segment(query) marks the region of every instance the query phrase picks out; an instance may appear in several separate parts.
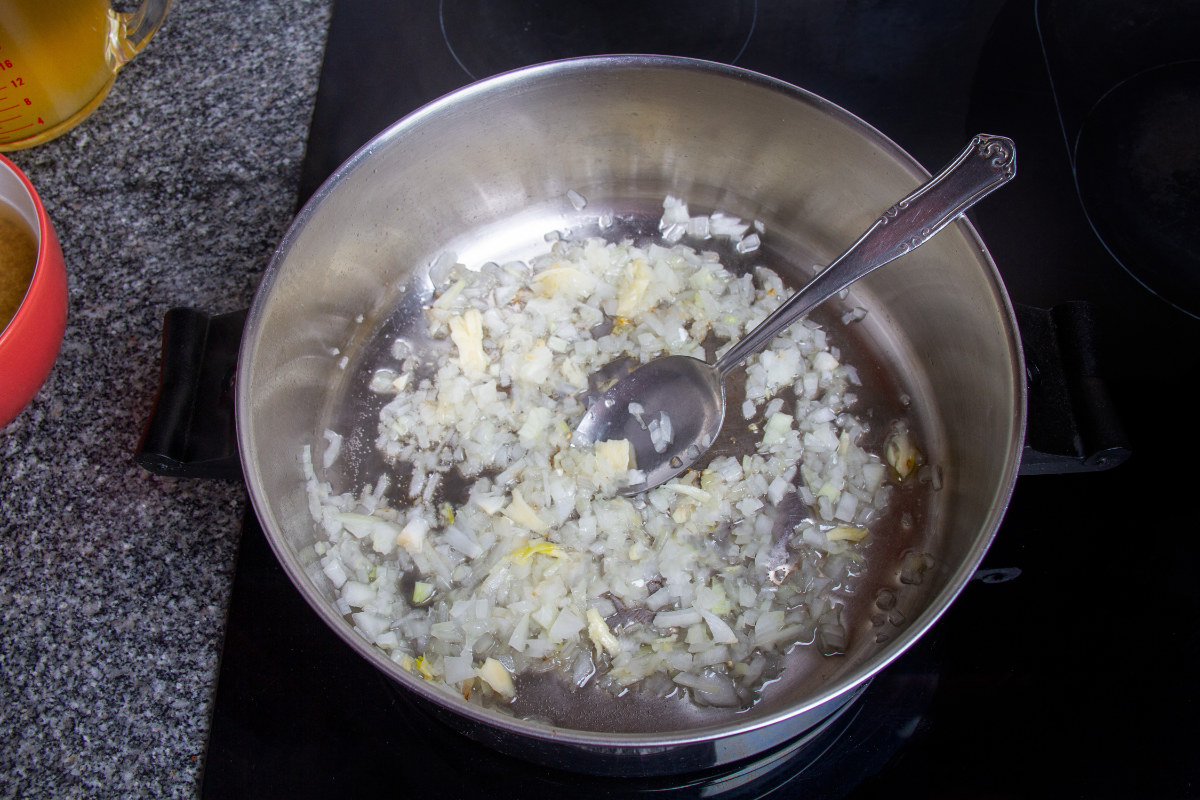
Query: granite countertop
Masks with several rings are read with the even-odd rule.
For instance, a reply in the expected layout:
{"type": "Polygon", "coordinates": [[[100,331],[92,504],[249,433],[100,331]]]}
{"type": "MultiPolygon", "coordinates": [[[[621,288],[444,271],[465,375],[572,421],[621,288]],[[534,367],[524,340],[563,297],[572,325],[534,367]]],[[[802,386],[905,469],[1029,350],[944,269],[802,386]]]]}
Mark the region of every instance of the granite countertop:
{"type": "Polygon", "coordinates": [[[156,477],[142,470],[132,458],[156,391],[163,314],[177,304],[219,313],[245,307],[295,211],[297,187],[333,0],[178,0],[154,41],[122,72],[111,94],[92,117],[57,141],[7,155],[28,175],[44,200],[61,242],[69,275],[69,317],[60,356],[44,388],[0,436],[0,797],[191,797],[198,791],[245,497],[241,483],[156,477]]]}

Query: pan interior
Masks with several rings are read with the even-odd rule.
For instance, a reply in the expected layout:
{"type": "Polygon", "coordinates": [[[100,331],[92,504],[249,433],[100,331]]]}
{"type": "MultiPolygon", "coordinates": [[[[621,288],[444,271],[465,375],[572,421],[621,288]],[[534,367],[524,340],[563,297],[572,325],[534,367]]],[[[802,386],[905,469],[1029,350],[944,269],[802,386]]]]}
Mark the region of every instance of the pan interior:
{"type": "Polygon", "coordinates": [[[612,214],[629,236],[652,234],[666,194],[685,197],[695,213],[718,210],[765,223],[764,248],[748,257],[724,252],[723,262],[736,272],[764,263],[797,287],[923,178],[919,169],[890,142],[849,115],[806,93],[742,71],[673,61],[596,59],[500,77],[435,104],[391,128],[344,166],[301,214],[273,263],[252,309],[238,379],[239,438],[254,504],[277,555],[306,599],[349,644],[402,684],[486,722],[533,732],[603,732],[656,742],[761,725],[811,709],[845,693],[887,663],[936,619],[981,559],[1010,493],[1023,426],[1023,402],[1011,315],[993,267],[969,225],[961,222],[929,245],[866,280],[813,315],[865,380],[856,411],[880,437],[894,418],[908,419],[938,478],[900,494],[869,550],[869,570],[845,610],[851,643],[844,656],[824,657],[803,646],[789,654],[786,669],[751,710],[740,713],[543,683],[519,711],[528,723],[474,707],[429,687],[362,641],[336,610],[313,548],[318,536],[304,497],[299,452],[304,443],[319,449],[327,427],[345,436],[342,456],[326,476],[335,491],[356,490],[387,468],[372,448],[381,398],[364,387],[398,335],[417,340],[430,266],[448,251],[467,264],[529,257],[546,248],[546,232],[582,236],[596,229],[598,215],[612,214]],[[900,582],[900,563],[908,552],[929,553],[933,565],[920,585],[900,582]],[[880,623],[876,592],[887,587],[899,600],[880,623]],[[843,326],[840,313],[855,306],[868,310],[863,320],[843,326]],[[582,211],[569,202],[569,189],[588,199],[582,211]]]}
{"type": "MultiPolygon", "coordinates": [[[[432,362],[445,355],[441,344],[425,338],[423,305],[429,300],[425,270],[385,303],[379,318],[365,319],[345,352],[353,355],[324,400],[318,430],[330,429],[345,437],[338,461],[323,474],[336,492],[356,491],[387,473],[395,481],[388,492],[394,508],[407,506],[407,468],[387,463],[375,446],[380,408],[390,397],[368,389],[376,370],[396,367],[392,343],[402,338],[415,358],[432,362]]],[[[518,679],[520,690],[511,711],[570,728],[615,732],[680,730],[720,721],[729,716],[729,711],[698,706],[682,698],[663,699],[635,691],[618,698],[590,683],[583,690],[545,674],[518,679]]],[[[841,313],[867,300],[856,295],[822,309],[814,316],[830,333],[845,363],[853,364],[866,377],[855,412],[871,426],[863,446],[878,454],[893,421],[903,420],[922,441],[937,437],[931,402],[911,402],[914,392],[927,395],[924,387],[909,385],[866,323],[842,324],[841,313]]],[[[856,596],[838,596],[846,610],[844,619],[861,637],[894,637],[898,631],[895,622],[879,623],[875,601],[880,590],[901,591],[894,574],[905,553],[921,547],[911,525],[901,524],[902,519],[923,519],[935,498],[931,483],[917,481],[894,493],[886,518],[873,528],[874,544],[856,596]]],[[[526,222],[467,233],[447,246],[480,255],[459,258],[469,268],[487,261],[527,260],[547,250],[545,232],[569,238],[600,235],[599,226],[585,213],[565,231],[555,225],[563,221],[557,210],[546,209],[526,222]],[[517,239],[512,232],[527,230],[534,235],[517,239]]],[[[826,658],[809,646],[794,648],[784,674],[767,688],[766,697],[793,697],[829,681],[844,665],[844,660],[826,658]]],[[[590,204],[614,214],[618,224],[605,228],[606,239],[656,240],[661,202],[624,198],[590,204]]],[[[741,273],[763,264],[789,277],[793,287],[804,280],[816,256],[794,249],[780,251],[769,248],[743,256],[727,246],[719,248],[724,265],[741,273]]],[[[753,441],[744,418],[731,411],[720,440],[753,441]]],[[[461,503],[470,485],[450,475],[436,498],[461,503]]],[[[740,407],[736,381],[730,381],[730,408],[740,407]]],[[[893,621],[914,609],[891,610],[893,621]]],[[[752,451],[745,447],[731,454],[741,456],[752,451]]],[[[317,453],[325,442],[313,441],[317,453]]]]}

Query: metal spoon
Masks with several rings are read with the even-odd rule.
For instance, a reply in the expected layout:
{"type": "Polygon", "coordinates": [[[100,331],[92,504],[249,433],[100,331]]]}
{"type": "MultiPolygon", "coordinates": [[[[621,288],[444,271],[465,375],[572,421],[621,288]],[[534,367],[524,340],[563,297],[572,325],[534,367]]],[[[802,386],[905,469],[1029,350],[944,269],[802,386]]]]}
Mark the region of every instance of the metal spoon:
{"type": "Polygon", "coordinates": [[[644,482],[624,487],[620,494],[633,495],[657,486],[689,468],[715,442],[726,412],[723,380],[731,370],[816,306],[872,271],[920,246],[977,202],[1016,175],[1015,144],[1006,137],[980,134],[940,173],[889,209],[844,253],[712,364],[686,356],[666,356],[641,365],[606,390],[590,407],[574,432],[573,442],[579,446],[618,438],[630,440],[637,468],[645,474],[644,482]],[[659,420],[663,411],[668,415],[673,436],[661,452],[656,450],[644,421],[659,420]]]}

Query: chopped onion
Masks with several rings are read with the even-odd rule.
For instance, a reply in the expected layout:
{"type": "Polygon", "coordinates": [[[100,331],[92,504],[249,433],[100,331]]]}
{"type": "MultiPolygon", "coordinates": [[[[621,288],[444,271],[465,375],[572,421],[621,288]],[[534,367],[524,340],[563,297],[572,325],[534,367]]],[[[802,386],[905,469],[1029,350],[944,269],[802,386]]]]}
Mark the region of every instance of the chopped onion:
{"type": "MultiPolygon", "coordinates": [[[[569,240],[552,231],[544,254],[530,261],[466,267],[444,253],[430,269],[434,290],[421,335],[446,343],[446,356],[430,367],[403,338],[389,348],[394,359],[366,378],[368,390],[384,396],[375,447],[395,472],[358,491],[337,495],[316,473],[308,446],[301,450],[310,510],[321,534],[319,569],[335,589],[336,603],[362,634],[415,674],[459,690],[479,702],[503,705],[517,693],[512,675],[547,668],[578,687],[591,682],[618,693],[637,687],[664,695],[683,687],[697,704],[736,708],[751,702],[777,659],[791,647],[816,643],[823,652],[843,652],[848,642],[839,611],[870,539],[867,526],[880,517],[890,489],[885,461],[858,444],[867,426],[852,413],[857,375],[813,322],[792,326],[746,364],[746,393],[741,412],[759,438],[743,456],[718,455],[702,472],[689,472],[634,500],[616,495],[617,488],[642,480],[627,440],[573,447],[570,423],[584,413],[576,396],[598,369],[624,355],[640,361],[665,353],[704,357],[701,336],[734,341],[786,299],[789,289],[766,267],[735,276],[710,252],[697,252],[682,241],[724,237],[736,252],[760,249],[763,227],[722,213],[694,215],[682,198],[667,197],[656,242],[569,240]],[[787,536],[788,570],[777,571],[774,522],[789,495],[805,504],[813,517],[787,536]],[[451,505],[444,488],[452,480],[465,494],[451,505]]],[[[657,448],[666,448],[676,433],[667,411],[652,418],[630,403],[657,448]]],[[[327,430],[323,470],[336,462],[343,439],[327,430]]],[[[910,559],[901,578],[919,580],[926,563],[910,559]]],[[[578,211],[587,201],[570,190],[566,197],[578,211]]]]}
{"type": "Polygon", "coordinates": [[[325,469],[329,469],[336,461],[340,453],[343,441],[343,437],[332,430],[325,429],[323,436],[327,440],[328,445],[323,455],[322,464],[325,469]]]}

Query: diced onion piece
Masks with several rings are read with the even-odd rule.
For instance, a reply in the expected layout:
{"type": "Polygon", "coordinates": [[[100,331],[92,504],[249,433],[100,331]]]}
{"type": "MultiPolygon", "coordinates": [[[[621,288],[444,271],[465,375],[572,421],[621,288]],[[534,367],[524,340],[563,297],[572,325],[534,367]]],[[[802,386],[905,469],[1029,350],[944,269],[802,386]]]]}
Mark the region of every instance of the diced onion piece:
{"type": "Polygon", "coordinates": [[[620,644],[618,640],[612,633],[605,621],[594,607],[587,610],[588,634],[594,645],[598,656],[601,649],[605,650],[614,658],[620,654],[620,644]]]}
{"type": "Polygon", "coordinates": [[[402,528],[396,542],[411,553],[417,553],[424,547],[425,538],[430,526],[423,518],[414,517],[402,528]]]}
{"type": "Polygon", "coordinates": [[[923,456],[913,443],[911,435],[907,429],[900,429],[890,437],[885,447],[885,458],[901,479],[907,478],[918,467],[923,463],[923,456]]]}
{"type": "Polygon", "coordinates": [[[414,582],[412,597],[412,602],[415,606],[426,602],[433,596],[435,589],[435,585],[431,583],[423,581],[414,582]]]}
{"type": "MultiPolygon", "coordinates": [[[[438,308],[447,308],[457,299],[466,285],[465,280],[459,280],[452,285],[435,300],[432,305],[438,308]]],[[[439,264],[444,263],[444,259],[439,258],[431,268],[431,272],[437,269],[439,264]]]]}
{"type": "Polygon", "coordinates": [[[761,246],[761,239],[757,233],[751,233],[740,240],[735,247],[736,251],[743,254],[755,251],[761,246]]]}
{"type": "Polygon", "coordinates": [[[332,560],[322,564],[322,571],[334,586],[336,588],[342,588],[346,583],[348,578],[341,560],[332,560]]]}
{"type": "Polygon", "coordinates": [[[737,637],[730,626],[714,613],[701,610],[701,614],[705,621],[711,634],[713,642],[719,644],[736,644],[738,641],[737,637]]]}
{"type": "Polygon", "coordinates": [[[480,374],[486,371],[489,361],[482,347],[482,316],[478,309],[470,308],[463,315],[450,318],[449,323],[451,338],[458,350],[459,361],[464,371],[470,374],[480,374]]]}
{"type": "Polygon", "coordinates": [[[664,452],[673,439],[673,430],[669,414],[663,410],[657,419],[653,419],[648,423],[647,427],[651,443],[655,451],[659,453],[664,452]]]}
{"type": "Polygon", "coordinates": [[[519,562],[523,562],[527,561],[535,555],[545,555],[557,558],[565,558],[566,555],[562,549],[553,543],[545,540],[539,540],[527,544],[513,554],[513,558],[519,562]]]}
{"type": "Polygon", "coordinates": [[[725,676],[705,675],[696,675],[692,673],[681,672],[672,677],[675,682],[692,690],[697,695],[697,699],[709,705],[724,707],[736,706],[739,701],[731,680],[725,676]]]}
{"type": "Polygon", "coordinates": [[[703,617],[699,611],[690,608],[676,611],[668,611],[660,612],[653,618],[653,624],[656,628],[665,629],[680,627],[685,627],[696,624],[702,621],[703,617]]]}
{"type": "Polygon", "coordinates": [[[660,485],[662,489],[668,491],[689,497],[703,503],[712,500],[712,494],[704,489],[694,486],[676,481],[660,485]]]}
{"type": "Polygon", "coordinates": [[[342,587],[342,597],[353,607],[363,608],[375,600],[376,596],[376,591],[368,585],[360,582],[351,580],[346,582],[342,587]]]}
{"type": "Polygon", "coordinates": [[[485,493],[472,496],[472,501],[490,516],[500,512],[505,504],[505,497],[501,494],[489,494],[485,493]]]}
{"type": "Polygon", "coordinates": [[[839,366],[839,360],[827,351],[820,351],[813,357],[813,368],[820,372],[831,372],[839,366]]]}
{"type": "Polygon", "coordinates": [[[362,610],[351,615],[356,627],[370,642],[375,643],[378,636],[386,632],[390,622],[386,616],[362,610]]]}
{"type": "Polygon", "coordinates": [[[560,611],[547,631],[548,635],[552,641],[559,642],[575,636],[585,627],[585,623],[569,608],[565,608],[560,611]]]}
{"type": "Polygon", "coordinates": [[[609,475],[618,475],[630,469],[632,465],[633,455],[631,443],[625,439],[619,439],[596,442],[594,448],[598,463],[609,475]]]}
{"type": "Polygon", "coordinates": [[[328,444],[323,455],[323,467],[328,470],[336,461],[340,453],[343,442],[343,437],[339,434],[331,430],[327,429],[322,433],[328,444]]]}
{"type": "Polygon", "coordinates": [[[477,674],[492,690],[506,698],[513,698],[516,693],[515,686],[511,676],[500,661],[489,656],[478,669],[477,674]]]}
{"type": "Polygon", "coordinates": [[[634,258],[625,268],[618,286],[618,303],[615,314],[620,317],[631,318],[649,309],[655,297],[649,291],[652,279],[652,275],[645,261],[639,258],[634,258]]]}
{"type": "Polygon", "coordinates": [[[369,535],[374,527],[377,520],[375,517],[369,515],[347,512],[334,514],[334,519],[341,523],[343,527],[357,538],[363,538],[369,535]]]}
{"type": "Polygon", "coordinates": [[[922,583],[925,571],[934,564],[933,558],[927,554],[918,552],[910,552],[903,558],[900,579],[903,584],[916,585],[922,583]]]}
{"type": "Polygon", "coordinates": [[[447,683],[456,684],[475,678],[477,674],[473,664],[473,658],[469,655],[463,656],[446,656],[443,660],[443,677],[447,683]]]}
{"type": "Polygon", "coordinates": [[[782,443],[787,435],[792,429],[793,416],[782,413],[776,413],[769,418],[763,428],[762,439],[764,445],[768,445],[782,443]]]}
{"type": "Polygon", "coordinates": [[[559,265],[541,271],[533,277],[532,286],[539,294],[546,297],[563,296],[579,298],[589,295],[594,289],[596,285],[596,278],[577,268],[559,265]]]}
{"type": "Polygon", "coordinates": [[[381,520],[376,523],[371,532],[372,547],[374,551],[382,555],[390,555],[394,550],[402,531],[399,527],[392,523],[381,520]]]}
{"type": "Polygon", "coordinates": [[[840,525],[831,529],[826,532],[826,538],[830,541],[858,541],[864,538],[869,532],[867,528],[856,526],[840,525]]]}
{"type": "Polygon", "coordinates": [[[537,512],[526,502],[520,490],[514,489],[511,493],[510,503],[502,511],[503,515],[516,524],[536,533],[543,533],[548,530],[549,524],[539,516],[537,512]]]}

